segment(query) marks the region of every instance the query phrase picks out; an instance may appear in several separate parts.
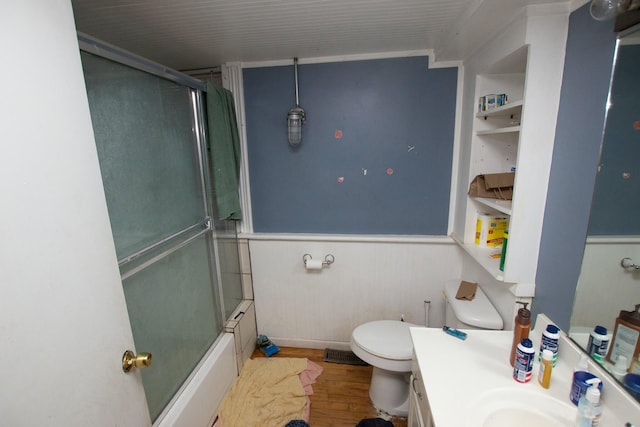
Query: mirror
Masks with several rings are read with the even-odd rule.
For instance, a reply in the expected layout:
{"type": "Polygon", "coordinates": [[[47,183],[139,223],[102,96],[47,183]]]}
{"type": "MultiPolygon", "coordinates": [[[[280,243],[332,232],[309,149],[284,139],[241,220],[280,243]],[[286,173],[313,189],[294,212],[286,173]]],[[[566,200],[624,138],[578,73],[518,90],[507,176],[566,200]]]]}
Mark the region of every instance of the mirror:
{"type": "MultiPolygon", "coordinates": [[[[634,311],[636,304],[640,304],[640,28],[637,26],[620,34],[618,40],[615,64],[611,81],[606,119],[602,140],[601,154],[591,209],[588,232],[582,267],[576,291],[569,336],[586,350],[589,335],[597,324],[605,327],[610,338],[614,333],[617,319],[621,311],[634,311]]],[[[613,373],[613,360],[603,360],[603,365],[613,373]]],[[[635,354],[633,344],[629,344],[626,353],[635,354]]],[[[618,344],[622,343],[621,334],[615,339],[618,344]]],[[[613,354],[614,358],[622,352],[617,350],[613,354]]],[[[632,335],[628,342],[635,342],[632,335]]],[[[640,394],[635,394],[636,399],[640,400],[640,394]]]]}

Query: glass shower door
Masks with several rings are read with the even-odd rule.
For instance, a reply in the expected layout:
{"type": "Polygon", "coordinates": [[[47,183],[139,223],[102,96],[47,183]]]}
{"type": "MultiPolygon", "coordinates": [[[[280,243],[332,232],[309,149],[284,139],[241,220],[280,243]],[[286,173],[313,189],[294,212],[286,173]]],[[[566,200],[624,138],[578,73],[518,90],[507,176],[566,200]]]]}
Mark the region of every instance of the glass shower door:
{"type": "Polygon", "coordinates": [[[95,137],[116,250],[120,266],[127,306],[137,351],[153,353],[153,365],[141,372],[151,416],[154,421],[184,382],[223,329],[224,306],[221,300],[214,252],[215,238],[210,219],[210,206],[198,115],[199,92],[194,89],[91,53],[81,52],[95,137]]]}

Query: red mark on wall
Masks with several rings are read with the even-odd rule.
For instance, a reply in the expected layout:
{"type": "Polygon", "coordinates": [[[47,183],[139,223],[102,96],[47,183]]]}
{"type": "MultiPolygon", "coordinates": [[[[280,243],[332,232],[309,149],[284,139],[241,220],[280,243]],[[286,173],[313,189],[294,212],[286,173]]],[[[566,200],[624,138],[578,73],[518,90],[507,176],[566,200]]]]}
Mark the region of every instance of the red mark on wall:
{"type": "Polygon", "coordinates": [[[344,177],[338,177],[337,180],[338,183],[343,183],[344,181],[344,177]]]}
{"type": "Polygon", "coordinates": [[[336,130],[335,133],[335,138],[337,139],[341,139],[343,135],[343,132],[340,130],[336,130]]]}
{"type": "Polygon", "coordinates": [[[388,168],[386,171],[386,172],[388,175],[392,175],[394,172],[392,168],[388,168]]]}
{"type": "Polygon", "coordinates": [[[635,121],[633,124],[633,128],[636,130],[640,130],[640,121],[635,121]]]}
{"type": "Polygon", "coordinates": [[[623,175],[623,179],[630,179],[631,177],[631,173],[629,172],[624,172],[623,175]]]}

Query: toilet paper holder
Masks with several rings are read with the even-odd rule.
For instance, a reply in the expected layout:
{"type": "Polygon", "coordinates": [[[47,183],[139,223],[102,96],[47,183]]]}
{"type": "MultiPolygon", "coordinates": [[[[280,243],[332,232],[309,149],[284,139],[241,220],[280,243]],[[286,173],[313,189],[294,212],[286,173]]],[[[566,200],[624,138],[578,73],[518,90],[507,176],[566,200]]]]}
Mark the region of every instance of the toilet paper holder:
{"type": "MultiPolygon", "coordinates": [[[[322,262],[322,266],[325,267],[329,266],[331,264],[335,261],[335,257],[331,254],[327,254],[322,262]]],[[[307,261],[309,261],[313,259],[311,255],[307,253],[303,255],[303,261],[306,268],[307,265],[307,261]]]]}

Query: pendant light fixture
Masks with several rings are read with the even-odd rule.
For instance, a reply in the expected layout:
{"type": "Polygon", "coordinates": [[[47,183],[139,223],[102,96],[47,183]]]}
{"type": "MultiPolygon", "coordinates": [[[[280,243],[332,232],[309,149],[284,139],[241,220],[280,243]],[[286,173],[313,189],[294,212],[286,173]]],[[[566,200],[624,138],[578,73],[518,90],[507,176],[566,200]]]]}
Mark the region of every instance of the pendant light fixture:
{"type": "Polygon", "coordinates": [[[590,13],[593,18],[599,21],[604,21],[612,19],[620,12],[626,11],[629,7],[631,3],[631,0],[592,0],[590,6],[590,13]]]}
{"type": "Polygon", "coordinates": [[[302,126],[304,123],[306,118],[304,110],[299,106],[298,79],[298,58],[294,58],[294,68],[295,90],[296,106],[289,111],[287,116],[288,130],[288,138],[289,144],[293,147],[299,146],[302,140],[302,126]]]}

